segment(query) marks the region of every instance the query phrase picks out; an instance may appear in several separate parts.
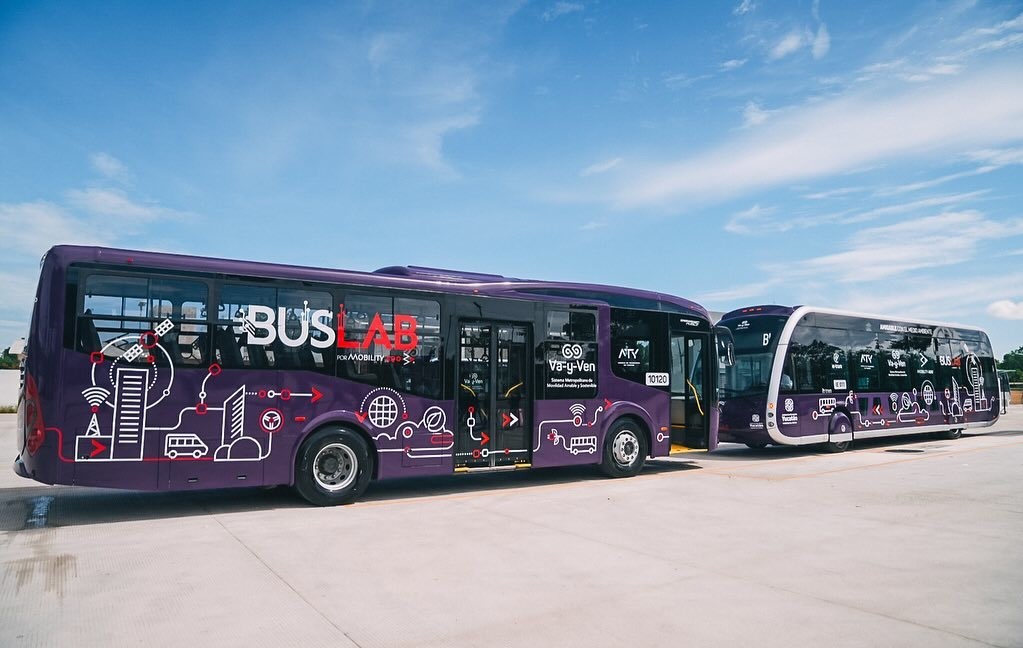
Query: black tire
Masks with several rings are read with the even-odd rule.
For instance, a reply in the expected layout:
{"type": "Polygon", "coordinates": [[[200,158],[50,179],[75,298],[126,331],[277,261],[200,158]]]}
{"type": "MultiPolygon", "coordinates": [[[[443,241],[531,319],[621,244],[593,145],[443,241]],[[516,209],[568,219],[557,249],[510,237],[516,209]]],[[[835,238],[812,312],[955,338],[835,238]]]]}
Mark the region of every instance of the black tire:
{"type": "Polygon", "coordinates": [[[748,448],[758,450],[766,448],[768,445],[768,443],[763,441],[758,441],[756,442],[746,442],[745,444],[748,448]]]}
{"type": "Polygon", "coordinates": [[[937,438],[948,440],[953,440],[961,438],[963,430],[962,428],[956,428],[937,433],[937,438]]]}
{"type": "Polygon", "coordinates": [[[611,427],[606,436],[603,450],[603,458],[600,465],[602,472],[608,476],[614,478],[634,476],[640,472],[648,455],[648,445],[646,432],[642,425],[632,419],[624,418],[615,422],[611,427]]]}
{"type": "MultiPolygon", "coordinates": [[[[852,432],[852,425],[847,416],[843,414],[837,414],[832,420],[829,432],[842,434],[852,432]]],[[[851,446],[851,441],[832,442],[828,441],[821,446],[826,453],[839,453],[844,452],[851,446]]]]}
{"type": "Polygon", "coordinates": [[[318,506],[330,506],[351,503],[365,491],[371,481],[373,472],[373,459],[364,438],[354,431],[343,428],[321,429],[309,436],[300,448],[296,462],[295,490],[307,501],[318,506]]]}

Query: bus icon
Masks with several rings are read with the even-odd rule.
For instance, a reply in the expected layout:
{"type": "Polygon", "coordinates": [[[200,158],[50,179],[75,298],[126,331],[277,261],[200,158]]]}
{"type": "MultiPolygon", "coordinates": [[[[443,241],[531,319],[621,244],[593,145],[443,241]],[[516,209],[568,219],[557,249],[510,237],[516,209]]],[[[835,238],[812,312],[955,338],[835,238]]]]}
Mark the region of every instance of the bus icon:
{"type": "Polygon", "coordinates": [[[165,455],[171,459],[175,459],[183,455],[190,455],[197,460],[208,452],[208,446],[195,434],[187,433],[185,434],[168,434],[165,440],[165,455]]]}

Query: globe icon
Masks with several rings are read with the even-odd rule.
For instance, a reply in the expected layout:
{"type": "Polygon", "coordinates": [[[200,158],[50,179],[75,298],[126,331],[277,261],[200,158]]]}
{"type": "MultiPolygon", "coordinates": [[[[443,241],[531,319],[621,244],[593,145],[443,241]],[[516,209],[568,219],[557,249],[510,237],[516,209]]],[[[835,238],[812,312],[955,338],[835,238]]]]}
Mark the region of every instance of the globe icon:
{"type": "Polygon", "coordinates": [[[369,419],[373,425],[380,428],[384,428],[390,426],[396,421],[398,414],[398,408],[394,399],[386,395],[381,395],[374,398],[370,403],[368,407],[367,412],[369,419]]]}

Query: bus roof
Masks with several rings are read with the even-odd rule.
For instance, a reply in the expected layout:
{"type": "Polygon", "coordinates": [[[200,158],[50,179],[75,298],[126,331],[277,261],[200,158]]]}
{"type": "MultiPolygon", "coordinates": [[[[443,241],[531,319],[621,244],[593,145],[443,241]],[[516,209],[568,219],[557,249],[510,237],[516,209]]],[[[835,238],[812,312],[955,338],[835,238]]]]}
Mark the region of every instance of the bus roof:
{"type": "Polygon", "coordinates": [[[418,290],[429,290],[535,300],[580,303],[601,303],[616,306],[690,313],[709,320],[709,315],[705,308],[694,302],[669,294],[615,286],[566,282],[557,282],[512,278],[500,275],[415,266],[390,266],[369,272],[236,260],[169,253],[131,250],[93,246],[59,245],[51,248],[44,257],[65,265],[77,262],[101,264],[113,267],[122,266],[197,272],[211,274],[233,274],[271,278],[332,283],[352,283],[418,290]]]}
{"type": "Polygon", "coordinates": [[[983,329],[976,326],[949,322],[944,322],[893,315],[887,315],[850,311],[825,307],[805,306],[757,305],[734,310],[729,312],[722,316],[721,321],[743,317],[751,317],[771,315],[778,316],[790,316],[798,311],[802,314],[811,313],[817,313],[909,323],[921,324],[931,326],[970,330],[983,332],[983,329]]]}

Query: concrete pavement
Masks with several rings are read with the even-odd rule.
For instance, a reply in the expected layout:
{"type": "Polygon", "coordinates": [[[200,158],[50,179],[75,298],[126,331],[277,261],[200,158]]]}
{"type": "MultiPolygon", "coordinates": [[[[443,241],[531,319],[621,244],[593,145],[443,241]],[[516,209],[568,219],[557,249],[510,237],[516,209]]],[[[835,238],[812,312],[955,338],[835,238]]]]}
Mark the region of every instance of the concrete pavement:
{"type": "MultiPolygon", "coordinates": [[[[379,483],[353,506],[328,509],[309,508],[284,488],[190,493],[142,493],[46,486],[0,471],[0,646],[177,645],[258,646],[306,645],[355,646],[738,646],[1023,646],[1023,498],[1019,493],[1023,451],[1023,407],[1015,407],[996,427],[952,442],[912,437],[859,443],[846,454],[826,455],[803,449],[726,446],[714,453],[653,461],[640,477],[611,481],[586,468],[379,483]]],[[[14,415],[0,416],[0,448],[13,448],[14,415]]]]}

